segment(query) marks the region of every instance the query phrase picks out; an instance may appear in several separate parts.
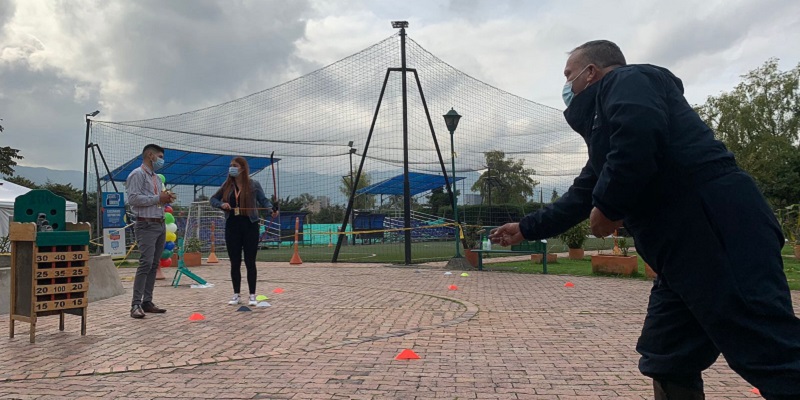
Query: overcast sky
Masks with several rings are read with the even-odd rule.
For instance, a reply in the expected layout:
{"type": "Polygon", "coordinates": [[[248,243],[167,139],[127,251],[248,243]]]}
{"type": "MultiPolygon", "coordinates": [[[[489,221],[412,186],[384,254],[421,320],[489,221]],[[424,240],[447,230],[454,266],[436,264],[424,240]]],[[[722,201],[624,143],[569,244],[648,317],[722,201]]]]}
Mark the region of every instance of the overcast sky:
{"type": "Polygon", "coordinates": [[[22,165],[82,170],[85,114],[100,109],[99,119],[114,121],[159,117],[214,105],[263,90],[312,71],[358,51],[393,34],[390,20],[409,20],[408,36],[449,64],[496,87],[549,106],[564,109],[560,96],[566,52],[585,41],[602,38],[618,42],[630,63],[651,63],[665,66],[684,80],[688,99],[695,105],[709,97],[734,88],[743,74],[763,64],[769,57],[778,57],[784,70],[800,63],[800,0],[615,1],[415,0],[406,1],[352,0],[321,1],[283,0],[240,1],[4,0],[0,0],[0,116],[6,131],[0,135],[0,145],[21,149],[22,165]]]}

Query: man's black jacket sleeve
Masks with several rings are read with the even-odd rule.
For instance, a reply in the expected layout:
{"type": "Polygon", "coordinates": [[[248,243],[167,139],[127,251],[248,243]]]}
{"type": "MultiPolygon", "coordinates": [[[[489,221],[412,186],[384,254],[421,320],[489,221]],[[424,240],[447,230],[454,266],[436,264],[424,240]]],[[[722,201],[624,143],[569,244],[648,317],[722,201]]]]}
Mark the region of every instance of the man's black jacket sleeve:
{"type": "Polygon", "coordinates": [[[588,218],[592,207],[592,192],[598,179],[588,161],[587,163],[566,193],[555,202],[542,209],[527,215],[520,222],[520,231],[527,240],[538,240],[555,236],[562,233],[578,223],[588,218]]]}

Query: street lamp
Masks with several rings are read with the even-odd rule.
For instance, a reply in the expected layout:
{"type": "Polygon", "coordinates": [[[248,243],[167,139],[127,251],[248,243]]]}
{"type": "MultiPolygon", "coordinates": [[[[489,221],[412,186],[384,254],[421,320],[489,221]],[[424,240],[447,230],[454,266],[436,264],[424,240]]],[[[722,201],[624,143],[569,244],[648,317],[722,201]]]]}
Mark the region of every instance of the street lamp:
{"type": "Polygon", "coordinates": [[[84,165],[83,188],[82,201],[83,215],[84,221],[87,217],[88,211],[87,184],[88,166],[88,156],[89,142],[90,126],[91,122],[90,117],[96,117],[100,113],[99,109],[91,113],[85,114],[86,129],[85,142],[85,148],[84,165]]]}
{"type": "Polygon", "coordinates": [[[451,150],[452,170],[451,189],[453,204],[454,219],[458,229],[455,234],[456,252],[454,259],[458,259],[462,258],[460,251],[460,235],[461,227],[458,216],[457,205],[455,179],[455,158],[454,141],[453,137],[459,121],[461,117],[452,107],[451,109],[447,114],[443,115],[444,120],[451,137],[451,150]]]}
{"type": "MultiPolygon", "coordinates": [[[[355,183],[353,180],[353,161],[352,156],[356,153],[357,149],[353,147],[353,141],[349,141],[348,146],[350,147],[349,151],[350,165],[350,177],[351,193],[355,193],[353,191],[355,187],[355,183]]],[[[351,215],[351,229],[353,229],[354,217],[354,212],[351,212],[350,217],[351,215]]],[[[351,234],[351,241],[352,245],[355,245],[355,236],[351,234]]],[[[354,200],[352,204],[355,204],[354,200]]]]}

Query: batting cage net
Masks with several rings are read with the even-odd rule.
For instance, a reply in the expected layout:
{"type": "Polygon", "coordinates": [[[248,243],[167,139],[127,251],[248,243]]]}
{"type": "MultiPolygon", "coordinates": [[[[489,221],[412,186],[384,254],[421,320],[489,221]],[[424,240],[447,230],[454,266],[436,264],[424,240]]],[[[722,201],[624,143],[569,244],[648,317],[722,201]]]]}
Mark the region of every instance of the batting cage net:
{"type": "MultiPolygon", "coordinates": [[[[445,185],[444,175],[456,184],[458,219],[467,227],[491,226],[515,220],[553,200],[568,187],[587,159],[584,142],[567,125],[560,110],[541,105],[472,78],[427,51],[415,41],[406,36],[407,138],[407,155],[404,151],[403,94],[399,34],[328,66],[275,87],[211,107],[163,117],[133,121],[91,121],[91,140],[102,151],[110,174],[100,165],[101,191],[109,191],[108,178],[124,183],[128,173],[141,164],[141,150],[148,142],[165,147],[166,166],[161,170],[166,186],[179,196],[173,207],[180,234],[199,237],[208,253],[212,220],[215,226],[216,256],[224,258],[224,218],[204,204],[220,187],[232,157],[243,156],[249,161],[252,178],[260,183],[268,197],[279,204],[280,213],[277,219],[262,211],[260,261],[288,261],[296,238],[303,261],[330,261],[344,221],[353,181],[357,180],[352,212],[342,233],[344,242],[337,261],[404,262],[403,169],[406,164],[410,173],[412,261],[419,262],[452,258],[455,238],[461,234],[454,224],[453,205],[445,185]],[[452,109],[462,116],[452,136],[441,117],[452,109]]],[[[467,239],[475,238],[474,229],[463,229],[467,239]]]]}

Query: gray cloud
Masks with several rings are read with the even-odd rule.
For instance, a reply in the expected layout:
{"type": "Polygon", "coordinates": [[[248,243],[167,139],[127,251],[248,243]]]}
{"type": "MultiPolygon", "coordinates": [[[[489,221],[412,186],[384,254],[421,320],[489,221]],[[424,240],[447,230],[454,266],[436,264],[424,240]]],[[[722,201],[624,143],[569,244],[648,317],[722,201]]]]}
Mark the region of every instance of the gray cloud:
{"type": "MultiPolygon", "coordinates": [[[[111,51],[119,73],[125,81],[135,86],[134,94],[158,104],[174,103],[184,111],[194,107],[211,105],[210,100],[232,99],[280,82],[286,76],[280,71],[287,71],[293,61],[294,42],[303,36],[305,24],[301,19],[306,6],[305,2],[288,2],[278,1],[249,3],[233,13],[228,12],[229,2],[218,2],[184,3],[166,2],[172,6],[166,9],[146,3],[130,3],[130,9],[118,17],[119,29],[114,31],[109,41],[116,44],[111,51]]],[[[152,2],[159,5],[163,2],[152,2]]]]}
{"type": "Polygon", "coordinates": [[[46,1],[0,2],[0,23],[5,23],[0,51],[0,109],[7,129],[3,141],[22,150],[24,164],[77,169],[82,167],[83,114],[100,108],[100,119],[125,120],[167,115],[220,103],[276,85],[314,66],[295,56],[295,42],[303,38],[309,5],[307,1],[153,1],[119,2],[92,1],[55,3],[46,1]]]}
{"type": "Polygon", "coordinates": [[[16,9],[15,3],[9,1],[0,2],[0,27],[4,27],[7,22],[13,17],[16,9]]]}
{"type": "MultiPolygon", "coordinates": [[[[164,116],[218,104],[280,84],[360,50],[391,35],[390,19],[409,19],[409,36],[446,62],[472,76],[504,90],[553,107],[564,108],[560,98],[565,52],[582,42],[602,37],[617,41],[632,61],[664,64],[683,78],[692,102],[736,85],[739,76],[774,55],[794,65],[800,54],[795,42],[800,39],[800,3],[790,0],[710,2],[700,4],[690,0],[677,0],[656,5],[629,0],[602,7],[588,1],[568,2],[411,0],[399,4],[364,0],[252,1],[132,1],[83,0],[77,1],[21,0],[0,2],[0,23],[3,27],[0,43],[0,116],[8,129],[0,138],[4,144],[22,149],[24,164],[76,169],[82,168],[83,113],[101,109],[100,119],[119,121],[164,116]]],[[[308,107],[316,107],[325,112],[325,104],[308,103],[308,107]]]]}
{"type": "MultiPolygon", "coordinates": [[[[762,29],[781,17],[788,14],[800,15],[800,7],[796,1],[788,0],[766,0],[755,2],[729,2],[709,13],[675,21],[670,19],[659,20],[655,23],[658,28],[657,40],[651,42],[649,47],[643,52],[644,58],[653,63],[676,65],[687,59],[720,53],[742,42],[753,30],[762,29]]],[[[657,7],[654,12],[658,12],[657,7]]]]}

